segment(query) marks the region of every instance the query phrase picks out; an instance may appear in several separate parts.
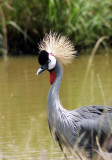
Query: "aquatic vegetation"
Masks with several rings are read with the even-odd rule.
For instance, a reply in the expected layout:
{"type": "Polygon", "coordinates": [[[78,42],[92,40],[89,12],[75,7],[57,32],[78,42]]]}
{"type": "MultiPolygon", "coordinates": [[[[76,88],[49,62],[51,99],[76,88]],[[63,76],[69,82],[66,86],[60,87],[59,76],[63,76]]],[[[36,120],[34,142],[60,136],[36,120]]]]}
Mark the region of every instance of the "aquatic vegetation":
{"type": "MultiPolygon", "coordinates": [[[[57,0],[30,0],[32,1],[23,0],[21,4],[19,0],[11,0],[10,2],[7,0],[3,0],[0,4],[4,14],[7,33],[8,44],[9,48],[9,52],[15,53],[17,47],[19,52],[24,52],[22,53],[28,52],[30,48],[34,48],[33,44],[37,43],[43,35],[43,33],[50,30],[57,31],[69,36],[69,38],[73,41],[75,45],[81,48],[93,47],[97,40],[104,36],[108,36],[108,40],[102,42],[105,47],[108,43],[108,46],[112,46],[112,41],[111,43],[112,35],[111,29],[112,27],[112,5],[111,0],[93,0],[95,1],[89,0],[79,0],[71,1],[65,0],[61,1],[57,0]],[[34,42],[28,40],[33,38],[34,42]],[[13,23],[15,25],[10,25],[13,23]],[[22,40],[20,44],[20,39],[22,40]],[[27,48],[25,49],[22,48],[27,48]]],[[[2,27],[4,23],[0,23],[0,34],[3,35],[2,27]]]]}
{"type": "Polygon", "coordinates": [[[112,6],[110,0],[104,1],[98,0],[100,1],[95,0],[95,1],[88,0],[70,1],[61,1],[56,1],[53,3],[54,1],[50,0],[49,7],[49,20],[51,24],[53,29],[59,30],[70,36],[74,41],[75,44],[81,46],[91,46],[101,37],[105,35],[111,37],[112,35],[111,31],[112,23],[112,11],[111,13],[112,6]]]}

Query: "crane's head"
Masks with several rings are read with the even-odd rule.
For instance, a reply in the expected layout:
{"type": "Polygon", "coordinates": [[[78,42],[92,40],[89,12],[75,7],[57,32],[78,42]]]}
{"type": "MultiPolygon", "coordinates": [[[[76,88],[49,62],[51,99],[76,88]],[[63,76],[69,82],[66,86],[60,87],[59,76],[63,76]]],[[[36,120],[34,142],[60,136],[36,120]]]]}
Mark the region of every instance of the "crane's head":
{"type": "Polygon", "coordinates": [[[37,76],[38,75],[44,71],[47,70],[50,72],[50,84],[52,84],[54,82],[55,78],[55,74],[54,69],[56,65],[56,60],[55,56],[51,53],[46,52],[48,51],[43,50],[41,51],[40,52],[38,58],[39,63],[41,66],[37,72],[37,76]]]}
{"type": "Polygon", "coordinates": [[[67,37],[62,35],[55,32],[54,33],[50,32],[48,33],[50,34],[45,34],[45,35],[42,41],[40,42],[39,47],[40,52],[39,55],[38,60],[41,66],[41,67],[37,72],[37,76],[45,70],[51,71],[50,72],[50,83],[52,84],[54,82],[55,78],[55,74],[54,69],[56,65],[57,58],[61,63],[66,64],[70,63],[72,59],[73,59],[76,54],[76,52],[72,43],[67,37]]]}

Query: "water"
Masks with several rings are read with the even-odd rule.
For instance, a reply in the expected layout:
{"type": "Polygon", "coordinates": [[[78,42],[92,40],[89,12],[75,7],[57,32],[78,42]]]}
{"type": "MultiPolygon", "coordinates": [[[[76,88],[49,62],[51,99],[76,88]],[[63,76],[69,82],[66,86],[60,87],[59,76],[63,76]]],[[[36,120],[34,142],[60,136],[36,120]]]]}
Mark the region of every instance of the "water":
{"type": "MultiPolygon", "coordinates": [[[[39,76],[36,76],[36,72],[39,67],[37,60],[37,57],[17,57],[13,58],[9,58],[7,62],[0,58],[0,159],[15,160],[43,160],[48,159],[50,160],[63,159],[63,155],[60,150],[57,144],[53,141],[48,128],[46,110],[46,104],[48,91],[50,86],[49,81],[49,73],[45,72],[39,76]]],[[[63,66],[64,73],[62,82],[60,90],[60,98],[64,107],[71,110],[81,106],[93,104],[106,104],[112,106],[112,54],[104,53],[100,53],[95,56],[89,73],[84,84],[84,79],[86,72],[87,65],[90,55],[82,55],[75,59],[71,64],[67,66],[63,66]]]]}

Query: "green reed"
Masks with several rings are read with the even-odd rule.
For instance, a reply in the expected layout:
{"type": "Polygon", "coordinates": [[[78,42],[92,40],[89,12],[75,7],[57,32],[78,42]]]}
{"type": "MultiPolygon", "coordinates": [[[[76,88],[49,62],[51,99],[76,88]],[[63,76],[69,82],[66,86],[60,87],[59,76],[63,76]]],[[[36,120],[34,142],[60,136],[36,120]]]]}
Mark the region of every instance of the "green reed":
{"type": "Polygon", "coordinates": [[[70,36],[74,41],[76,45],[83,46],[92,46],[95,42],[97,40],[101,37],[105,35],[111,37],[112,35],[111,29],[112,25],[112,8],[111,1],[109,0],[105,1],[97,0],[93,1],[91,0],[87,0],[63,1],[54,1],[50,0],[49,3],[49,20],[53,29],[55,30],[59,30],[70,36]]]}
{"type": "MultiPolygon", "coordinates": [[[[112,27],[112,5],[111,0],[93,0],[95,1],[89,0],[62,0],[64,1],[56,0],[34,0],[26,1],[28,0],[23,0],[22,3],[18,0],[14,0],[8,1],[8,0],[0,1],[0,3],[5,17],[5,21],[7,29],[9,35],[14,35],[8,39],[12,40],[10,39],[15,36],[16,37],[18,32],[22,33],[24,38],[26,34],[32,39],[35,41],[39,40],[42,36],[45,31],[47,31],[51,30],[60,32],[67,35],[75,44],[81,48],[92,47],[96,42],[99,39],[103,36],[108,36],[109,39],[107,44],[104,40],[103,45],[109,44],[107,45],[112,45],[111,43],[112,33],[111,29],[112,27]],[[10,25],[12,24],[7,22],[11,21],[14,25],[12,26],[10,25]]],[[[3,35],[2,28],[3,23],[0,23],[0,34],[3,35]]],[[[16,38],[17,42],[19,43],[18,39],[16,38]]]]}

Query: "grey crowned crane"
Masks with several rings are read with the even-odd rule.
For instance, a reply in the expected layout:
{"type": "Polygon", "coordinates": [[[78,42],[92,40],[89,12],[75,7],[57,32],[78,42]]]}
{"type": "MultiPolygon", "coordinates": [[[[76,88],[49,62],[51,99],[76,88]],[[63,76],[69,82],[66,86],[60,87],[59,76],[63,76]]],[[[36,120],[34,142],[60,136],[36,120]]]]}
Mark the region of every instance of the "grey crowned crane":
{"type": "Polygon", "coordinates": [[[103,151],[110,152],[112,152],[112,107],[100,105],[94,105],[81,107],[77,109],[70,111],[66,109],[65,110],[61,104],[59,97],[59,90],[63,74],[63,70],[61,64],[61,63],[66,64],[71,62],[71,61],[74,57],[76,53],[76,52],[72,43],[67,37],[59,34],[55,32],[54,33],[50,32],[49,34],[45,34],[45,35],[42,41],[40,42],[39,47],[39,52],[38,59],[39,63],[41,66],[37,73],[38,76],[41,73],[46,70],[49,71],[50,75],[50,81],[51,87],[49,91],[47,102],[47,113],[49,128],[51,133],[55,138],[59,145],[62,151],[63,151],[63,147],[66,147],[71,153],[71,149],[80,156],[79,152],[77,151],[83,152],[83,150],[86,154],[86,156],[92,158],[92,157],[94,153],[98,153],[98,144],[102,147],[103,151]]]}

